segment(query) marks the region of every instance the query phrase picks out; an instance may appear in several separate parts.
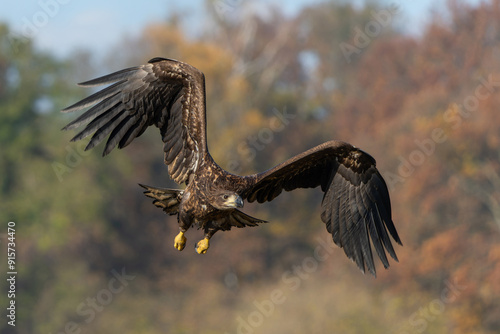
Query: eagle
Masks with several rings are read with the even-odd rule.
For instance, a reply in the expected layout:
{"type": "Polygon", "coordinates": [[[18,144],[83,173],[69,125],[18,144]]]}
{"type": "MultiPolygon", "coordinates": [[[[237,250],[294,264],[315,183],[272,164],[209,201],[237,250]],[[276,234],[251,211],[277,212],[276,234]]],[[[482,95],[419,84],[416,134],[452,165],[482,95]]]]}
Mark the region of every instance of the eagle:
{"type": "Polygon", "coordinates": [[[226,231],[234,227],[256,226],[267,221],[252,217],[239,210],[244,207],[244,201],[261,203],[271,201],[284,191],[291,191],[298,188],[320,188],[323,193],[320,216],[333,240],[358,267],[364,273],[366,269],[375,276],[376,271],[372,253],[372,245],[385,268],[389,267],[386,250],[395,261],[399,261],[389,238],[402,245],[392,219],[390,198],[385,181],[377,169],[375,159],[367,153],[348,143],[334,140],[326,142],[297,155],[266,171],[246,176],[235,175],[221,168],[210,155],[207,145],[206,130],[206,109],[205,78],[203,73],[195,67],[177,60],[157,57],[152,59],[146,64],[125,69],[78,84],[83,87],[108,86],[61,111],[65,113],[87,109],[84,113],[65,126],[62,130],[70,130],[84,125],[83,129],[70,140],[76,141],[92,135],[85,150],[93,148],[107,137],[102,156],[109,154],[115,147],[124,148],[153,124],[159,129],[163,143],[164,159],[170,177],[178,184],[185,184],[185,189],[169,189],[139,184],[145,189],[144,194],[153,199],[152,203],[170,215],[177,215],[179,233],[174,239],[174,247],[180,251],[184,249],[186,242],[185,232],[194,225],[204,230],[204,238],[195,244],[195,250],[200,254],[206,253],[212,236],[218,231],[226,231]]]}

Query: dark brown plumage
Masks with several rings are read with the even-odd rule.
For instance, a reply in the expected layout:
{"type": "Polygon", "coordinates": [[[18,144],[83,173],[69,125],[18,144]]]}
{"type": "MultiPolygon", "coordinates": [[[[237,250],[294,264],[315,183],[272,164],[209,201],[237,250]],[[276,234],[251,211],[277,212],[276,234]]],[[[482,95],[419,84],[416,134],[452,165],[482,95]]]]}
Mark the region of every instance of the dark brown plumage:
{"type": "Polygon", "coordinates": [[[370,240],[384,266],[389,267],[386,250],[393,259],[397,260],[389,235],[400,245],[400,239],[392,221],[390,200],[387,187],[371,156],[350,144],[338,141],[329,141],[300,154],[265,172],[242,177],[229,173],[217,165],[209,154],[206,142],[205,85],[203,73],[189,65],[172,59],[154,58],[145,65],[130,68],[79,84],[86,87],[111,84],[106,88],[63,110],[70,112],[92,107],[62,129],[67,130],[87,124],[71,141],[79,140],[93,133],[86,150],[92,148],[109,136],[102,155],[110,153],[114,147],[124,148],[152,125],[159,127],[164,145],[164,157],[171,178],[179,184],[187,184],[184,190],[158,188],[142,185],[146,190],[145,195],[154,199],[153,203],[171,215],[177,215],[180,232],[175,239],[174,246],[182,251],[186,241],[184,233],[195,223],[205,230],[205,238],[197,243],[197,252],[203,253],[207,252],[210,237],[219,230],[228,230],[232,227],[255,226],[266,221],[248,216],[239,210],[243,205],[243,200],[262,202],[271,201],[284,190],[289,191],[299,188],[314,188],[319,186],[324,193],[322,204],[321,218],[336,244],[344,249],[345,253],[364,272],[366,268],[375,275],[375,269],[370,240]]]}

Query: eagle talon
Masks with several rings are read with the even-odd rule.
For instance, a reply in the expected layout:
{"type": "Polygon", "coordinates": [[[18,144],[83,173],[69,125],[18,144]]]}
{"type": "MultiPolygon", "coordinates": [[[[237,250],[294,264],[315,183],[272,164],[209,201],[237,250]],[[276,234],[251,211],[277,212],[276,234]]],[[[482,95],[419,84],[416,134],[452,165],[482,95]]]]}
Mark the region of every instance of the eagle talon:
{"type": "Polygon", "coordinates": [[[186,237],[184,236],[184,232],[181,231],[175,238],[174,241],[174,246],[177,250],[181,251],[184,249],[186,242],[186,237]]]}
{"type": "Polygon", "coordinates": [[[204,239],[199,241],[197,244],[196,248],[196,252],[199,254],[205,254],[207,251],[209,247],[209,240],[208,238],[204,238],[204,239]]]}

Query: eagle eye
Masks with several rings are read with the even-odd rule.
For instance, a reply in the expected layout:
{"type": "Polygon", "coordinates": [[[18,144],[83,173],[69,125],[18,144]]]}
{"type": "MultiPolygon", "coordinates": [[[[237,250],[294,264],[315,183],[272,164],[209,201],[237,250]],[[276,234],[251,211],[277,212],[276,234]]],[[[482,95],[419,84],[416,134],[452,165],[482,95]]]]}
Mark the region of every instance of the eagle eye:
{"type": "Polygon", "coordinates": [[[226,194],[224,194],[223,197],[224,200],[226,200],[230,197],[226,194]]]}

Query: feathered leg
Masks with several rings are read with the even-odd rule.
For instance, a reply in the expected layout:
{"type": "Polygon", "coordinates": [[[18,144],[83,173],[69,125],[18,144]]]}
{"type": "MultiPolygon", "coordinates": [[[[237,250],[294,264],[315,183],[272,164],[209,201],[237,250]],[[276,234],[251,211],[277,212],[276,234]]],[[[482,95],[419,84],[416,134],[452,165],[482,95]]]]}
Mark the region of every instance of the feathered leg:
{"type": "Polygon", "coordinates": [[[191,216],[181,209],[179,212],[178,217],[178,222],[180,233],[175,237],[174,242],[174,247],[180,251],[184,249],[186,242],[186,238],[184,234],[191,226],[193,221],[191,216]]]}

